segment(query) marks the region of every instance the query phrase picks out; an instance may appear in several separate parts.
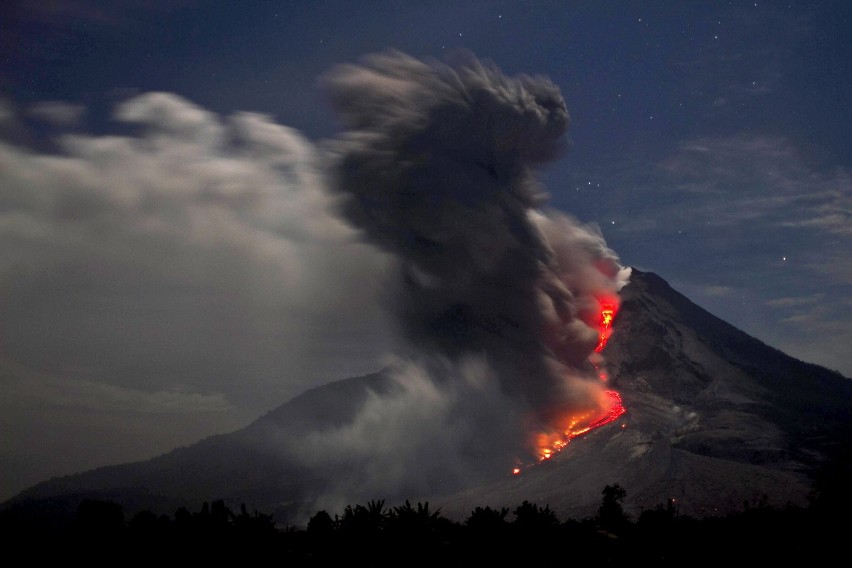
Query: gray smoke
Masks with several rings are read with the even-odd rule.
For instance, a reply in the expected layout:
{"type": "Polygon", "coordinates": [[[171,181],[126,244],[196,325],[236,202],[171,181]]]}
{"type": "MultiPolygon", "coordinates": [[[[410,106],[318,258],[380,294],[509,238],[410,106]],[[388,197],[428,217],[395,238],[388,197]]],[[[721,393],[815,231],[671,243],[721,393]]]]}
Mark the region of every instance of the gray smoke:
{"type": "Polygon", "coordinates": [[[556,412],[597,406],[602,390],[590,360],[598,340],[597,320],[602,297],[617,303],[617,292],[629,275],[594,227],[584,227],[564,215],[543,211],[547,198],[534,177],[534,168],[559,156],[570,117],[558,87],[545,77],[508,76],[469,55],[452,64],[416,59],[395,51],[367,57],[359,64],[341,65],[324,77],[331,99],[347,131],[330,146],[334,159],[334,187],[345,196],[342,213],[373,243],[397,257],[399,281],[392,303],[405,336],[417,351],[443,355],[453,360],[473,354],[484,356],[497,375],[503,391],[529,408],[535,420],[548,423],[556,412]]]}

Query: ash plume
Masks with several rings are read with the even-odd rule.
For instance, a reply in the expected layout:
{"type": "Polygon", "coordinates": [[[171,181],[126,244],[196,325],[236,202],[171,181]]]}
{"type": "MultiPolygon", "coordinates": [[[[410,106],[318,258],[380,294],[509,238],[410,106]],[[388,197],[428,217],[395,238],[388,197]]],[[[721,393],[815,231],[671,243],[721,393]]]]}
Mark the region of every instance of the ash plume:
{"type": "Polygon", "coordinates": [[[417,352],[437,354],[454,361],[474,354],[485,357],[507,396],[529,409],[534,420],[547,424],[555,413],[576,408],[598,408],[603,390],[590,360],[599,337],[596,323],[602,299],[617,303],[617,293],[629,276],[595,227],[584,226],[566,216],[545,209],[547,197],[535,179],[534,169],[558,157],[564,145],[563,136],[571,120],[559,88],[545,77],[520,75],[512,78],[469,55],[452,64],[419,60],[394,51],[368,57],[358,64],[340,65],[323,78],[333,104],[347,131],[330,145],[333,162],[332,187],[343,195],[342,212],[374,244],[393,255],[398,263],[398,279],[392,304],[405,337],[417,352]]]}
{"type": "MultiPolygon", "coordinates": [[[[0,274],[16,275],[0,284],[0,329],[12,341],[0,357],[12,378],[8,408],[54,415],[60,407],[110,413],[111,429],[139,432],[130,438],[147,441],[151,432],[172,444],[174,432],[188,432],[200,416],[236,416],[298,392],[314,393],[322,420],[270,420],[252,433],[251,445],[274,459],[273,469],[294,472],[294,500],[307,514],[368,499],[414,498],[469,488],[509,474],[516,461],[539,457],[534,436],[559,432],[566,416],[608,405],[597,358],[601,304],[614,304],[628,274],[597,230],[549,209],[534,170],[559,156],[570,117],[558,88],[544,77],[508,76],[470,56],[449,64],[388,52],[333,69],[323,81],[346,130],[319,147],[294,130],[258,113],[239,112],[225,119],[172,93],[142,93],[118,105],[114,118],[132,130],[123,136],[85,134],[85,124],[59,120],[44,123],[57,130],[55,154],[0,139],[0,208],[9,211],[0,224],[0,274]],[[377,382],[358,382],[365,397],[332,402],[307,387],[331,376],[373,370],[399,336],[405,341],[377,382]],[[153,411],[172,420],[147,420],[153,411]],[[390,303],[390,319],[380,300],[390,303]],[[131,407],[130,418],[116,422],[131,407]]],[[[0,100],[3,135],[27,124],[0,100]]]]}

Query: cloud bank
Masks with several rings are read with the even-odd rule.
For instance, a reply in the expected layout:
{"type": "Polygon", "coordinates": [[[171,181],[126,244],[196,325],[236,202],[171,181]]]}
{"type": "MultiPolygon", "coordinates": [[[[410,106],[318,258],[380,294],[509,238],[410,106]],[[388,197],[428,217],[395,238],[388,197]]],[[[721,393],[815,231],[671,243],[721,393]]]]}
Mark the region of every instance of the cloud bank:
{"type": "MultiPolygon", "coordinates": [[[[119,430],[129,421],[136,453],[127,454],[127,444],[111,440],[80,463],[59,456],[31,479],[10,470],[2,485],[7,493],[47,477],[160,453],[218,431],[234,429],[302,391],[332,379],[374,370],[389,347],[386,319],[375,299],[381,295],[386,256],[356,239],[355,232],[332,211],[316,146],[298,133],[261,114],[242,112],[222,118],[170,93],[146,93],[122,102],[113,113],[124,135],[54,133],[55,151],[38,150],[0,139],[0,349],[3,389],[15,411],[17,439],[33,447],[58,434],[45,428],[53,413],[71,403],[99,413],[97,419],[69,421],[61,437],[69,448],[103,437],[100,430],[119,430]],[[137,417],[151,413],[166,414],[175,434],[164,437],[158,427],[137,417]]],[[[41,120],[45,112],[17,115],[12,103],[4,104],[7,123],[17,124],[16,140],[30,118],[41,120]]],[[[52,103],[33,108],[53,111],[67,107],[52,103]]]]}

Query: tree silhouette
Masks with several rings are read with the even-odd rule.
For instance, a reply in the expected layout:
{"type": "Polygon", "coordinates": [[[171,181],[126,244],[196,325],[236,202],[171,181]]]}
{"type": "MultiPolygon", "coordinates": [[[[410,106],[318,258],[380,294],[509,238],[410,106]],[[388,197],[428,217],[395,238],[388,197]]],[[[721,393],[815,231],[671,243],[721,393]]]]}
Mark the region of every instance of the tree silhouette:
{"type": "Polygon", "coordinates": [[[671,525],[678,514],[678,508],[674,498],[668,498],[665,508],[661,503],[652,509],[645,510],[640,514],[638,522],[647,527],[649,526],[654,527],[671,525]]]}
{"type": "Polygon", "coordinates": [[[611,533],[618,534],[622,533],[629,524],[629,520],[623,509],[622,502],[626,495],[626,491],[618,484],[606,485],[602,491],[603,498],[596,519],[600,528],[611,533]]]}
{"type": "Polygon", "coordinates": [[[509,510],[508,508],[494,509],[486,505],[486,507],[476,507],[464,522],[464,541],[461,545],[465,559],[464,565],[501,565],[506,562],[508,553],[512,547],[509,536],[509,523],[505,520],[509,510]]]}
{"type": "Polygon", "coordinates": [[[275,524],[272,515],[264,514],[260,513],[255,510],[253,514],[249,514],[244,503],[241,503],[241,511],[239,515],[232,515],[232,522],[237,538],[243,541],[251,541],[255,543],[262,540],[268,540],[276,534],[275,524]]]}
{"type": "Polygon", "coordinates": [[[555,512],[550,509],[548,505],[542,508],[535,504],[525,501],[512,512],[516,518],[512,525],[526,531],[546,530],[557,526],[560,524],[555,512]]]}
{"type": "MultiPolygon", "coordinates": [[[[173,521],[166,515],[140,510],[126,524],[121,504],[92,498],[61,503],[64,522],[53,527],[45,520],[32,519],[33,510],[14,505],[0,511],[0,532],[13,547],[26,550],[30,560],[73,561],[88,564],[114,563],[128,556],[136,563],[154,563],[166,558],[175,563],[246,563],[274,558],[284,566],[324,566],[350,564],[379,567],[406,564],[451,566],[520,565],[555,566],[569,559],[576,564],[616,565],[628,562],[658,566],[679,565],[699,550],[703,563],[731,561],[731,550],[738,550],[736,558],[750,564],[824,563],[842,554],[849,512],[836,492],[826,491],[808,509],[788,504],[786,508],[769,507],[768,500],[759,498],[747,508],[720,516],[692,518],[679,512],[674,498],[642,513],[634,525],[621,506],[627,492],[618,484],[604,486],[596,517],[560,522],[550,508],[526,500],[513,510],[514,520],[507,523],[508,508],[476,507],[462,525],[445,518],[425,501],[386,508],[383,500],[347,507],[341,519],[322,509],[311,518],[305,531],[296,527],[276,528],[271,515],[248,511],[243,502],[237,515],[221,499],[203,503],[199,511],[175,510],[173,521]]],[[[838,475],[832,483],[849,483],[838,475]]],[[[49,502],[37,511],[47,514],[49,502]]]]}
{"type": "Polygon", "coordinates": [[[334,521],[326,510],[319,510],[314,516],[309,519],[307,526],[307,532],[312,535],[318,537],[326,537],[332,534],[335,528],[335,523],[334,521]]]}
{"type": "Polygon", "coordinates": [[[485,533],[489,532],[493,533],[505,529],[507,522],[505,518],[509,511],[508,507],[498,510],[487,507],[476,507],[465,521],[465,526],[475,533],[485,533]]]}
{"type": "Polygon", "coordinates": [[[147,510],[143,510],[136,513],[131,519],[128,524],[128,530],[135,541],[140,542],[149,543],[168,538],[172,532],[172,523],[168,516],[164,515],[159,515],[147,510]]]}
{"type": "Polygon", "coordinates": [[[435,563],[442,553],[443,544],[450,538],[451,523],[441,517],[440,510],[430,511],[428,502],[424,503],[418,502],[415,508],[407,499],[404,504],[391,509],[386,518],[386,543],[393,555],[406,555],[410,550],[415,549],[420,551],[420,561],[424,562],[435,563]]]}
{"type": "Polygon", "coordinates": [[[99,540],[106,542],[114,541],[122,536],[125,530],[124,514],[121,505],[115,502],[95,499],[83,499],[77,509],[73,529],[76,534],[77,538],[99,540]]]}
{"type": "Polygon", "coordinates": [[[553,547],[558,540],[558,530],[561,523],[547,504],[544,508],[525,500],[513,512],[515,519],[509,526],[508,537],[508,547],[505,551],[508,555],[511,564],[528,563],[541,564],[553,555],[553,547]]]}
{"type": "Polygon", "coordinates": [[[124,514],[121,505],[114,502],[95,499],[84,499],[77,508],[76,518],[77,528],[81,530],[94,532],[104,536],[113,535],[121,532],[124,528],[124,514]]]}
{"type": "Polygon", "coordinates": [[[346,534],[365,535],[376,535],[384,526],[385,517],[384,508],[384,500],[370,500],[366,506],[358,504],[353,508],[350,504],[345,508],[343,516],[339,523],[341,531],[346,534]]]}
{"type": "Polygon", "coordinates": [[[75,518],[70,528],[71,543],[73,552],[82,560],[93,563],[100,563],[114,557],[115,553],[125,545],[126,531],[123,509],[118,503],[96,499],[84,499],[77,507],[75,518]]]}
{"type": "Polygon", "coordinates": [[[423,532],[436,529],[441,518],[440,511],[430,512],[428,502],[424,503],[418,502],[416,510],[407,499],[404,505],[393,508],[388,516],[387,522],[388,526],[394,529],[407,532],[423,532]]]}

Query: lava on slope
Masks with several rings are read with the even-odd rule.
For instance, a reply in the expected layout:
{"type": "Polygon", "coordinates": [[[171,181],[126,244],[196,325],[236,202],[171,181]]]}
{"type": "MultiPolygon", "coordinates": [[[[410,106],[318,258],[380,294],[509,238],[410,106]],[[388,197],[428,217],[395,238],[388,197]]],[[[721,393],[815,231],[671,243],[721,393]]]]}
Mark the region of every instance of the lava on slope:
{"type": "MultiPolygon", "coordinates": [[[[603,391],[606,398],[605,408],[602,412],[598,409],[572,414],[559,418],[553,428],[536,434],[533,443],[537,460],[536,462],[516,465],[511,473],[519,475],[523,469],[549,459],[566,447],[571,440],[616,420],[626,412],[620,394],[612,389],[603,391]]],[[[612,326],[617,310],[617,302],[607,301],[600,303],[599,338],[598,343],[590,359],[595,367],[601,380],[605,382],[609,379],[603,367],[600,355],[612,333],[612,326]]]]}

